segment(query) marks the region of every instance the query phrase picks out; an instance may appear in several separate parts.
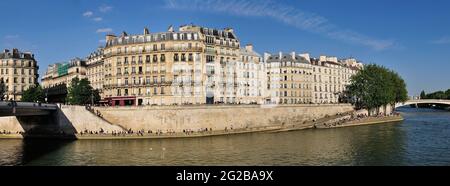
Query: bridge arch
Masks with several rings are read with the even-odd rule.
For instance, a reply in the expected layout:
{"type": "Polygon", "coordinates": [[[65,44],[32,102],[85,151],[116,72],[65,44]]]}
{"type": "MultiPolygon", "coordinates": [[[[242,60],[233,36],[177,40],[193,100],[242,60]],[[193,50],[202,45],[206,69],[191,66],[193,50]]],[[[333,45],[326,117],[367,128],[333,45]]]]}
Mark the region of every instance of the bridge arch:
{"type": "Polygon", "coordinates": [[[445,100],[427,99],[423,99],[419,100],[409,100],[404,103],[397,103],[395,107],[396,108],[410,105],[427,104],[444,105],[448,105],[450,108],[450,100],[445,100]]]}

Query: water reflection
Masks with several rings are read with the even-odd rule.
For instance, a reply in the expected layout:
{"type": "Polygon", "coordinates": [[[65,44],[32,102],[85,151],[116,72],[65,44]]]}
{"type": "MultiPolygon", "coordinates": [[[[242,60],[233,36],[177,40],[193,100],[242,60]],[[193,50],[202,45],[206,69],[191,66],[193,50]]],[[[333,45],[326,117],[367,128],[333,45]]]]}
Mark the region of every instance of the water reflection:
{"type": "MultiPolygon", "coordinates": [[[[0,145],[2,148],[0,151],[0,165],[5,165],[9,166],[14,165],[26,165],[34,161],[38,161],[43,156],[45,156],[54,152],[73,142],[74,141],[62,140],[56,140],[34,139],[29,139],[21,140],[12,139],[8,140],[0,140],[0,145]]],[[[47,165],[53,165],[52,163],[47,165]]]]}
{"type": "Polygon", "coordinates": [[[435,112],[416,112],[407,110],[404,114],[407,120],[399,123],[323,130],[309,130],[281,133],[260,133],[239,135],[184,139],[121,140],[83,140],[72,142],[36,141],[0,140],[0,164],[5,165],[233,165],[366,165],[450,165],[450,113],[435,112]]]}

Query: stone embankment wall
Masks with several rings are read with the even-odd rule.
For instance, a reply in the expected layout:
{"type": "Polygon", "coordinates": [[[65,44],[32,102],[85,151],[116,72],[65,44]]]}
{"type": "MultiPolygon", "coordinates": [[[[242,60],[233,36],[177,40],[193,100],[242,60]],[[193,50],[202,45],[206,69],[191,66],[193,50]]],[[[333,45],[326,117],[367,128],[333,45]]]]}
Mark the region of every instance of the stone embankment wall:
{"type": "Polygon", "coordinates": [[[33,128],[40,127],[41,129],[46,128],[50,132],[54,132],[63,131],[67,134],[71,134],[75,132],[81,132],[86,130],[91,131],[99,131],[103,129],[106,133],[106,131],[110,133],[113,131],[123,131],[124,129],[119,126],[110,123],[100,118],[94,114],[88,111],[82,106],[64,106],[51,116],[42,116],[45,117],[54,117],[47,121],[51,123],[35,123],[34,121],[38,120],[37,115],[34,120],[33,117],[28,119],[24,121],[21,121],[15,117],[0,117],[0,130],[1,132],[5,131],[13,133],[24,132],[33,128]],[[30,122],[26,121],[29,120],[30,122]]]}
{"type": "Polygon", "coordinates": [[[340,113],[354,111],[351,105],[325,105],[265,106],[253,105],[255,106],[193,106],[175,107],[171,106],[163,107],[127,107],[117,108],[111,107],[107,108],[103,107],[94,109],[100,111],[104,118],[110,122],[135,131],[139,130],[152,131],[162,130],[164,133],[167,130],[172,130],[176,132],[181,132],[186,129],[197,131],[197,130],[206,128],[216,130],[222,130],[233,127],[234,129],[268,127],[277,127],[285,125],[293,125],[322,118],[327,115],[331,116],[340,113]]]}
{"type": "Polygon", "coordinates": [[[85,107],[81,106],[63,106],[58,114],[58,122],[61,127],[67,130],[69,130],[72,126],[77,132],[81,132],[86,130],[91,131],[98,131],[103,130],[110,133],[113,131],[119,132],[125,130],[119,126],[112,124],[105,120],[101,119],[101,118],[85,109],[85,107]]]}
{"type": "Polygon", "coordinates": [[[6,131],[7,132],[15,133],[20,132],[24,132],[24,130],[22,126],[20,124],[17,118],[15,117],[0,117],[0,132],[6,131]]]}

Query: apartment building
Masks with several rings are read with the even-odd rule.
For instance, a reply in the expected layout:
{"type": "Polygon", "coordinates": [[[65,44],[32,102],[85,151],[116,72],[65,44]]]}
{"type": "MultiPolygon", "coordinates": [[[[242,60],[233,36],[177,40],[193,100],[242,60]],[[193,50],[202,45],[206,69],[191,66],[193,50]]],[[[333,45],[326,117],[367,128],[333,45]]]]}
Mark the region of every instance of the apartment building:
{"type": "Polygon", "coordinates": [[[99,90],[101,98],[102,97],[104,97],[103,91],[104,77],[104,71],[103,73],[104,65],[104,59],[103,48],[101,47],[95,51],[91,53],[87,58],[86,56],[86,76],[90,82],[92,87],[97,90],[99,90]]]}
{"type": "Polygon", "coordinates": [[[299,55],[294,52],[288,54],[280,52],[279,54],[268,54],[266,53],[264,57],[266,62],[267,76],[267,87],[269,96],[266,100],[266,103],[275,104],[307,104],[312,103],[312,82],[311,78],[312,74],[312,67],[308,58],[305,58],[308,54],[299,55]]]}
{"type": "Polygon", "coordinates": [[[49,65],[47,70],[45,74],[41,80],[42,87],[45,89],[49,89],[50,88],[62,85],[66,85],[66,87],[70,86],[72,79],[77,78],[82,79],[87,78],[87,76],[86,61],[82,59],[78,58],[74,58],[68,62],[58,63],[50,65],[49,65]]]}
{"type": "Polygon", "coordinates": [[[33,53],[29,52],[21,52],[17,49],[10,50],[6,49],[2,52],[0,52],[0,79],[4,84],[4,92],[3,99],[8,100],[20,100],[23,92],[32,86],[35,86],[38,82],[38,71],[39,67],[33,53]]]}
{"type": "Polygon", "coordinates": [[[363,68],[362,63],[356,61],[356,59],[350,58],[351,59],[338,60],[337,57],[321,56],[318,58],[312,58],[311,61],[313,72],[313,89],[314,87],[313,103],[324,104],[334,104],[340,102],[339,98],[345,90],[346,86],[350,84],[350,78],[363,68]]]}
{"type": "Polygon", "coordinates": [[[226,91],[227,87],[223,85],[223,80],[229,77],[225,71],[228,65],[236,62],[239,56],[239,50],[240,44],[232,29],[217,30],[193,25],[181,26],[177,32],[172,26],[165,32],[152,33],[146,28],[142,34],[133,35],[123,32],[120,36],[106,35],[106,45],[104,49],[104,72],[105,78],[104,83],[104,95],[111,105],[156,105],[193,104],[218,103],[219,98],[226,98],[226,91]]]}

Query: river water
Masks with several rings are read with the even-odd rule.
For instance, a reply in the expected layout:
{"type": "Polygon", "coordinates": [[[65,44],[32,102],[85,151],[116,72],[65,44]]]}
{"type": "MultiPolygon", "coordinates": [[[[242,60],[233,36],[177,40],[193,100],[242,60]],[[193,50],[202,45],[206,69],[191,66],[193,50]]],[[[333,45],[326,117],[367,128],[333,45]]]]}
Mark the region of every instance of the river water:
{"type": "Polygon", "coordinates": [[[67,141],[31,140],[0,140],[0,165],[140,165],[301,165],[450,165],[450,112],[427,109],[400,108],[399,110],[405,118],[403,122],[366,126],[332,129],[312,130],[278,133],[259,133],[187,139],[114,140],[89,140],[67,141]]]}

